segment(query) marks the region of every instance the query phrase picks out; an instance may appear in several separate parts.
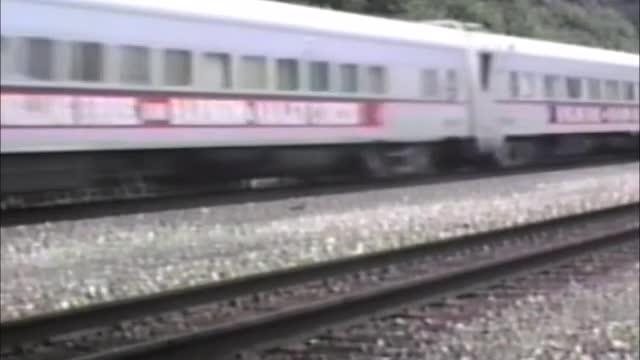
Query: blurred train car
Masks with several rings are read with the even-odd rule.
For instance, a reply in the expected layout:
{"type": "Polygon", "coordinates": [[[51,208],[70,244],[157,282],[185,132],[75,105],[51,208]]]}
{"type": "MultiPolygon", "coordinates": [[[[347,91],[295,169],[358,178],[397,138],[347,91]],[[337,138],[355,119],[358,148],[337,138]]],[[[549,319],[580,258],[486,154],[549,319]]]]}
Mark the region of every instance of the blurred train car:
{"type": "Polygon", "coordinates": [[[272,176],[305,176],[357,172],[376,177],[424,173],[443,163],[490,158],[501,166],[513,166],[544,157],[586,153],[604,148],[632,148],[638,146],[639,57],[634,54],[351,14],[261,0],[135,0],[2,0],[0,15],[2,61],[1,90],[1,186],[3,195],[57,189],[75,189],[136,179],[208,182],[223,179],[272,176]]]}

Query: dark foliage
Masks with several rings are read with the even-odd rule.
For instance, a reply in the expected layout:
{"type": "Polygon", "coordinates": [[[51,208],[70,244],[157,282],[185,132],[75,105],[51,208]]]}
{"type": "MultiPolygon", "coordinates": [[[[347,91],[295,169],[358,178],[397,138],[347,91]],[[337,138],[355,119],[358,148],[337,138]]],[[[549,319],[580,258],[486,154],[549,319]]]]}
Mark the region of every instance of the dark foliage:
{"type": "Polygon", "coordinates": [[[638,52],[640,48],[639,39],[639,0],[289,0],[288,2],[311,5],[361,13],[412,20],[443,19],[451,19],[482,24],[488,31],[581,44],[606,48],[638,52]]]}

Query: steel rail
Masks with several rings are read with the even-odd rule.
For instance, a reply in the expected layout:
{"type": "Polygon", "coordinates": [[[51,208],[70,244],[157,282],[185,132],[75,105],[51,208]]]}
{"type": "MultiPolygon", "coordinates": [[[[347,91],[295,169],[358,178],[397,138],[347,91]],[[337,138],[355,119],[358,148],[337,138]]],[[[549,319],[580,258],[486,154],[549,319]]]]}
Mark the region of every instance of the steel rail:
{"type": "Polygon", "coordinates": [[[394,311],[418,303],[424,303],[467,292],[524,273],[544,268],[573,259],[578,256],[639,240],[639,227],[605,235],[540,249],[498,260],[487,261],[445,274],[414,280],[319,303],[299,307],[221,327],[214,327],[190,334],[125,347],[92,355],[79,357],[72,360],[131,360],[152,359],[156,360],[199,359],[229,359],[243,351],[264,349],[311,336],[321,331],[394,311]]]}
{"type": "Polygon", "coordinates": [[[491,243],[537,231],[544,231],[565,226],[614,217],[631,212],[640,213],[640,203],[633,203],[582,214],[578,214],[492,231],[462,236],[455,238],[380,252],[345,258],[265,273],[219,282],[99,304],[65,311],[48,313],[0,323],[0,336],[2,348],[22,343],[71,333],[75,331],[110,325],[122,321],[184,309],[214,302],[227,300],[262,291],[267,291],[322,279],[390,265],[424,257],[453,252],[482,244],[491,243]]]}

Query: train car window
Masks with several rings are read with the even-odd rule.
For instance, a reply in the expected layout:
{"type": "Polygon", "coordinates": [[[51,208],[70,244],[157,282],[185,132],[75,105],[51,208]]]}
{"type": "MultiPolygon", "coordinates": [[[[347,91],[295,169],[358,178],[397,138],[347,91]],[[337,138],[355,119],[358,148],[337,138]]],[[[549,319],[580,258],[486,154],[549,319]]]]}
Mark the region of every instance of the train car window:
{"type": "Polygon", "coordinates": [[[200,69],[201,73],[197,75],[203,82],[208,87],[216,89],[226,89],[231,87],[231,63],[229,54],[217,53],[206,53],[203,55],[202,64],[200,69]]]}
{"type": "Polygon", "coordinates": [[[557,97],[559,97],[559,81],[560,81],[558,77],[553,75],[545,75],[543,80],[544,84],[544,94],[545,98],[549,99],[553,99],[557,97]]]}
{"type": "Polygon", "coordinates": [[[148,48],[139,46],[122,46],[120,49],[120,55],[121,55],[119,67],[120,75],[120,82],[127,84],[148,84],[151,82],[150,71],[150,52],[148,48]]]}
{"type": "Polygon", "coordinates": [[[535,74],[529,73],[522,73],[522,80],[520,84],[520,97],[525,98],[531,98],[535,96],[536,92],[536,79],[535,74]]]}
{"type": "Polygon", "coordinates": [[[446,95],[448,100],[456,100],[458,97],[458,75],[456,70],[451,69],[446,71],[446,95]]]}
{"type": "Polygon", "coordinates": [[[421,74],[421,87],[423,96],[429,98],[434,98],[438,97],[439,93],[438,71],[434,69],[424,69],[421,74]]]}
{"type": "Polygon", "coordinates": [[[358,69],[357,65],[351,64],[342,64],[340,67],[341,91],[346,92],[358,92],[358,69]]]}
{"type": "Polygon", "coordinates": [[[277,73],[277,89],[282,90],[288,90],[290,91],[299,89],[299,64],[297,60],[293,59],[279,59],[276,61],[277,73]]]}
{"type": "Polygon", "coordinates": [[[260,56],[243,56],[241,62],[241,84],[244,89],[267,89],[267,61],[266,57],[260,56]]]}
{"type": "Polygon", "coordinates": [[[629,101],[634,101],[636,96],[635,95],[635,87],[634,83],[630,82],[625,82],[624,85],[624,100],[629,101]]]}
{"type": "Polygon", "coordinates": [[[376,94],[384,94],[386,91],[386,72],[384,67],[380,66],[372,66],[368,68],[368,78],[369,92],[376,94]]]}
{"type": "Polygon", "coordinates": [[[71,79],[77,81],[101,81],[103,72],[103,61],[104,55],[103,50],[103,46],[98,43],[80,42],[71,44],[71,79]]]}
{"type": "Polygon", "coordinates": [[[25,75],[32,79],[41,80],[52,80],[53,74],[54,44],[52,40],[41,38],[25,38],[26,50],[26,68],[25,75]]]}
{"type": "Polygon", "coordinates": [[[513,98],[519,98],[521,94],[520,87],[519,75],[517,72],[513,71],[511,73],[510,71],[509,82],[510,96],[513,98]]]}
{"type": "Polygon", "coordinates": [[[605,94],[606,100],[611,100],[615,101],[620,99],[619,82],[614,80],[607,80],[605,83],[605,94]]]}
{"type": "Polygon", "coordinates": [[[570,77],[566,79],[567,95],[570,99],[578,99],[582,98],[582,82],[580,78],[570,77]]]}
{"type": "Polygon", "coordinates": [[[192,84],[192,55],[190,51],[173,49],[167,49],[164,53],[164,84],[171,86],[184,86],[192,84]]]}
{"type": "Polygon", "coordinates": [[[314,61],[309,64],[310,88],[313,91],[329,91],[329,63],[320,61],[314,61]]]}
{"type": "Polygon", "coordinates": [[[602,97],[601,81],[597,79],[588,79],[588,93],[589,99],[594,100],[600,100],[602,97]]]}
{"type": "Polygon", "coordinates": [[[0,36],[0,55],[1,53],[0,62],[0,74],[5,75],[9,74],[9,42],[7,38],[3,36],[0,36]]]}
{"type": "Polygon", "coordinates": [[[491,63],[492,57],[491,53],[482,52],[480,55],[480,79],[482,90],[485,91],[489,90],[490,86],[491,63]]]}

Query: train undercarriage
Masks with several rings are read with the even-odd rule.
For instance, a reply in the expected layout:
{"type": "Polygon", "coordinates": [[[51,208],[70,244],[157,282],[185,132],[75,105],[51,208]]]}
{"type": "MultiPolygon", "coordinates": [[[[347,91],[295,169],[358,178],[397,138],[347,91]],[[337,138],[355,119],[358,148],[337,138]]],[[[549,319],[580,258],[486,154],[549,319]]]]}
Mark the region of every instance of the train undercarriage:
{"type": "Polygon", "coordinates": [[[388,178],[410,175],[423,175],[442,172],[458,167],[472,165],[491,166],[508,168],[528,165],[541,161],[566,157],[597,154],[618,154],[638,157],[639,143],[637,134],[618,133],[603,135],[578,134],[529,138],[524,137],[508,138],[499,149],[489,156],[479,153],[470,139],[452,139],[435,143],[388,143],[293,147],[198,148],[131,151],[121,151],[3,154],[1,163],[2,179],[1,187],[3,204],[7,204],[7,199],[26,194],[61,191],[85,191],[120,188],[132,193],[152,192],[157,187],[182,187],[212,185],[261,178],[294,178],[311,181],[326,176],[357,176],[365,178],[388,178]]]}

